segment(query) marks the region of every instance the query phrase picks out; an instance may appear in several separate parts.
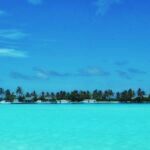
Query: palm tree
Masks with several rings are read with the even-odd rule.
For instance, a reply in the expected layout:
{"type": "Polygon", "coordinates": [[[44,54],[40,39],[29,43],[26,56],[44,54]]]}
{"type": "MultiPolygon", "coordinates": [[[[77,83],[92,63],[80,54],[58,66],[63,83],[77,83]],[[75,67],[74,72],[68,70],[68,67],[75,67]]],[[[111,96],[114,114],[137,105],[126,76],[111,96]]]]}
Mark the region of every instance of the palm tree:
{"type": "Polygon", "coordinates": [[[58,102],[61,103],[60,92],[57,92],[56,95],[56,100],[60,101],[58,102]]]}
{"type": "Polygon", "coordinates": [[[57,97],[59,97],[56,99],[60,100],[60,102],[61,104],[61,100],[66,99],[66,95],[67,96],[65,91],[61,91],[57,93],[56,96],[57,97]]]}
{"type": "Polygon", "coordinates": [[[50,93],[51,99],[52,101],[56,101],[56,96],[54,92],[52,92],[50,93]]]}
{"type": "Polygon", "coordinates": [[[149,103],[150,101],[150,95],[149,93],[147,100],[149,103]]]}
{"type": "Polygon", "coordinates": [[[78,90],[75,90],[71,92],[70,96],[70,100],[74,102],[79,102],[83,100],[80,99],[80,95],[78,90]]]}
{"type": "Polygon", "coordinates": [[[45,97],[45,101],[50,101],[50,93],[48,92],[46,92],[45,97]]]}
{"type": "Polygon", "coordinates": [[[19,97],[23,95],[23,91],[21,87],[18,86],[16,90],[16,93],[18,96],[19,97]]]}
{"type": "Polygon", "coordinates": [[[2,100],[5,92],[3,88],[0,88],[0,100],[2,100]]]}
{"type": "Polygon", "coordinates": [[[67,92],[66,95],[66,101],[67,99],[70,104],[70,92],[67,92]]]}
{"type": "Polygon", "coordinates": [[[12,101],[16,98],[15,97],[14,93],[11,93],[11,92],[8,88],[5,92],[5,98],[6,102],[14,102],[12,101]]]}
{"type": "Polygon", "coordinates": [[[119,91],[118,93],[117,91],[116,96],[117,101],[120,101],[121,97],[121,93],[119,91]]]}
{"type": "Polygon", "coordinates": [[[11,94],[11,100],[9,101],[13,102],[16,97],[15,93],[13,91],[11,94]]]}
{"type": "Polygon", "coordinates": [[[91,94],[90,91],[86,91],[85,94],[85,99],[89,100],[88,101],[89,104],[91,98],[91,94]]]}
{"type": "Polygon", "coordinates": [[[131,102],[132,101],[134,96],[135,96],[135,94],[134,90],[130,89],[128,91],[128,100],[131,102]]]}
{"type": "Polygon", "coordinates": [[[47,97],[50,97],[50,93],[48,92],[47,91],[45,96],[47,97]]]}
{"type": "Polygon", "coordinates": [[[104,100],[108,100],[109,98],[109,91],[105,90],[103,96],[104,100]]]}
{"type": "Polygon", "coordinates": [[[17,97],[20,102],[24,102],[25,98],[23,95],[23,91],[21,87],[19,85],[16,90],[17,97]]]}
{"type": "Polygon", "coordinates": [[[28,91],[25,95],[25,97],[29,97],[27,98],[31,97],[31,95],[28,91]]]}
{"type": "Polygon", "coordinates": [[[33,91],[31,94],[31,96],[34,98],[32,99],[35,103],[38,99],[38,96],[36,92],[37,91],[33,91]]]}
{"type": "Polygon", "coordinates": [[[108,100],[110,101],[112,97],[113,95],[114,97],[114,94],[112,90],[108,90],[108,100]]]}
{"type": "Polygon", "coordinates": [[[97,101],[99,101],[103,99],[103,92],[101,90],[97,91],[99,90],[94,90],[92,95],[94,95],[91,97],[97,101]]]}
{"type": "Polygon", "coordinates": [[[103,93],[100,89],[98,92],[98,98],[100,102],[103,98],[103,93]]]}
{"type": "Polygon", "coordinates": [[[143,90],[139,88],[137,92],[138,98],[138,102],[142,102],[143,99],[145,94],[145,90],[144,92],[143,90]]]}
{"type": "Polygon", "coordinates": [[[45,92],[42,92],[40,98],[41,101],[45,101],[46,100],[45,97],[45,92]]]}
{"type": "Polygon", "coordinates": [[[121,97],[120,101],[123,102],[127,102],[128,100],[128,92],[129,91],[125,90],[121,93],[121,97]]]}
{"type": "Polygon", "coordinates": [[[86,99],[91,99],[91,95],[90,91],[86,91],[86,99]]]}
{"type": "Polygon", "coordinates": [[[79,94],[80,100],[82,100],[86,99],[86,93],[84,91],[80,91],[79,94]]]}
{"type": "Polygon", "coordinates": [[[94,90],[92,96],[93,99],[97,100],[98,98],[97,99],[98,91],[99,90],[94,90]]]}
{"type": "Polygon", "coordinates": [[[52,92],[50,94],[51,99],[49,100],[53,103],[57,103],[57,100],[56,93],[52,92]]]}

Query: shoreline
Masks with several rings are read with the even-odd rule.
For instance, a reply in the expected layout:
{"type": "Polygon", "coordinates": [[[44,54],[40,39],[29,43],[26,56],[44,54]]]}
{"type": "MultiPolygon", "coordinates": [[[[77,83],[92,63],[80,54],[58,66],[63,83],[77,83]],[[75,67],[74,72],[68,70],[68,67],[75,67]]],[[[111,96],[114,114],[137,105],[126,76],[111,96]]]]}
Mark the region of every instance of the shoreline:
{"type": "Polygon", "coordinates": [[[94,102],[90,103],[92,102],[87,103],[83,102],[71,102],[63,103],[57,102],[59,103],[44,102],[39,103],[35,102],[29,102],[31,103],[23,102],[7,102],[1,103],[0,101],[0,105],[11,105],[9,104],[14,105],[89,105],[96,104],[94,105],[109,104],[150,104],[150,102],[145,102],[139,103],[131,102],[133,103],[129,102],[125,103],[127,102],[121,102],[118,101],[114,102],[96,102],[92,103],[94,102]]]}

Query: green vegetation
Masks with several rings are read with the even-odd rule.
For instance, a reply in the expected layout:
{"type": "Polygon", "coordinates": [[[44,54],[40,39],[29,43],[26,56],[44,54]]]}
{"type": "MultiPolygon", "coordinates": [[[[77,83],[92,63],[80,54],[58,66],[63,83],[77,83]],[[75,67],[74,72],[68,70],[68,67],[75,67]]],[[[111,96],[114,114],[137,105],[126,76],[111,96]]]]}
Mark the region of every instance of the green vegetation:
{"type": "Polygon", "coordinates": [[[103,91],[99,90],[89,91],[81,91],[75,90],[70,92],[62,91],[54,93],[55,92],[42,92],[39,94],[35,91],[31,92],[27,92],[25,93],[21,87],[17,87],[16,91],[15,92],[8,89],[6,89],[0,88],[0,101],[12,102],[16,103],[20,102],[21,103],[34,103],[39,101],[43,102],[60,103],[63,101],[61,100],[65,100],[70,103],[81,103],[86,100],[87,102],[91,102],[89,101],[92,100],[95,102],[111,102],[130,103],[149,103],[150,101],[150,95],[146,95],[145,91],[139,88],[137,91],[135,91],[131,89],[122,91],[123,92],[114,92],[111,90],[107,90],[103,91]]]}

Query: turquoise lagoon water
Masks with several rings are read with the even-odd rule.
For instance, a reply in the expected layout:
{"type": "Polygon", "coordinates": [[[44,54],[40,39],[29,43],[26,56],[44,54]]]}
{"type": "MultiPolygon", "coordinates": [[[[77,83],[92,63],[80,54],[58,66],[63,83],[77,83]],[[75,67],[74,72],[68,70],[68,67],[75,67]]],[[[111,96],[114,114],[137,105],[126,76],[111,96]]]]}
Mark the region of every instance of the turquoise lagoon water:
{"type": "Polygon", "coordinates": [[[103,105],[90,104],[92,105],[0,105],[0,150],[150,150],[150,105],[121,105],[117,104],[107,105],[101,104],[103,105]]]}

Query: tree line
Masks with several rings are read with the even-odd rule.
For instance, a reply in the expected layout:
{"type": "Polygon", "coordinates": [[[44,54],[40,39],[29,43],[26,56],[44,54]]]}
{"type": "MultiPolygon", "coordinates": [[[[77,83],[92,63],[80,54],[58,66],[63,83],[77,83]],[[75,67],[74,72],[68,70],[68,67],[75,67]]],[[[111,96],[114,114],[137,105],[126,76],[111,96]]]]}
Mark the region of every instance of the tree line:
{"type": "Polygon", "coordinates": [[[125,90],[121,92],[113,92],[111,89],[103,91],[97,89],[93,91],[83,91],[75,90],[68,92],[64,91],[54,92],[44,92],[44,91],[39,94],[35,91],[31,92],[24,92],[22,88],[21,87],[17,87],[16,91],[12,91],[8,89],[6,89],[0,88],[0,99],[1,101],[4,100],[7,102],[14,102],[17,98],[18,102],[36,102],[39,100],[42,102],[60,102],[60,104],[62,100],[66,100],[69,102],[81,102],[85,100],[89,101],[91,100],[95,100],[95,102],[102,102],[109,101],[107,102],[117,101],[123,103],[139,103],[150,102],[150,94],[148,95],[146,95],[145,91],[140,88],[136,91],[132,89],[125,90]]]}

